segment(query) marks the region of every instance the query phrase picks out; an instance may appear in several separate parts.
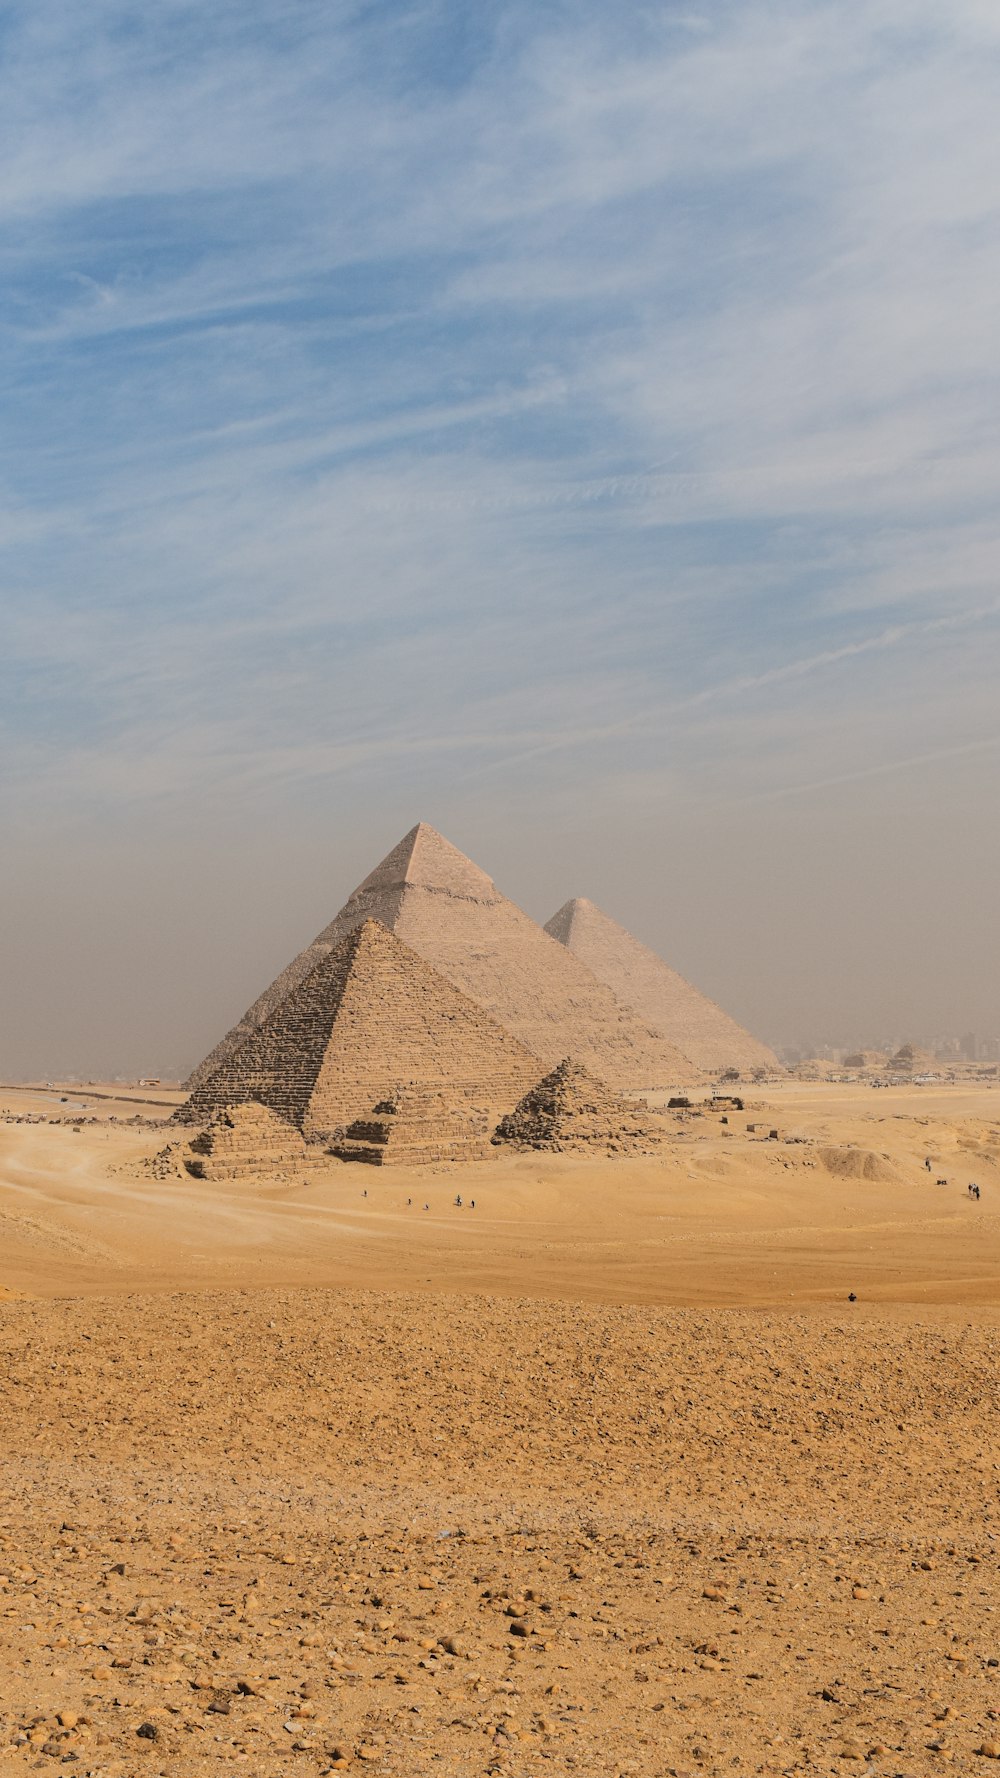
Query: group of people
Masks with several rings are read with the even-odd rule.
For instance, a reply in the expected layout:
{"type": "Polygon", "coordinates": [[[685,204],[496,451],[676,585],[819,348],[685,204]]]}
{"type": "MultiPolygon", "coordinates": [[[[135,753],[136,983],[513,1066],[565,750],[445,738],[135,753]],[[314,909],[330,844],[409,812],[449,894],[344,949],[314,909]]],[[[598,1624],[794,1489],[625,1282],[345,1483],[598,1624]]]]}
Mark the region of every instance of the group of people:
{"type": "MultiPolygon", "coordinates": [[[[463,1201],[461,1195],[457,1195],[454,1201],[456,1206],[462,1207],[463,1201]]],[[[475,1200],[470,1198],[468,1208],[475,1209],[475,1200]]],[[[430,1208],[429,1203],[425,1202],[423,1208],[426,1212],[430,1208]]],[[[408,1197],[407,1202],[408,1207],[412,1206],[413,1199],[408,1197]]],[[[367,1192],[363,1192],[363,1196],[367,1196],[367,1192]]]]}
{"type": "MultiPolygon", "coordinates": [[[[981,1191],[979,1185],[974,1182],[969,1182],[967,1186],[967,1193],[969,1197],[977,1201],[981,1199],[981,1191]]],[[[932,1162],[931,1157],[926,1157],[924,1165],[928,1172],[932,1172],[932,1162]]],[[[936,1182],[941,1185],[947,1185],[947,1179],[941,1178],[936,1182]]]]}

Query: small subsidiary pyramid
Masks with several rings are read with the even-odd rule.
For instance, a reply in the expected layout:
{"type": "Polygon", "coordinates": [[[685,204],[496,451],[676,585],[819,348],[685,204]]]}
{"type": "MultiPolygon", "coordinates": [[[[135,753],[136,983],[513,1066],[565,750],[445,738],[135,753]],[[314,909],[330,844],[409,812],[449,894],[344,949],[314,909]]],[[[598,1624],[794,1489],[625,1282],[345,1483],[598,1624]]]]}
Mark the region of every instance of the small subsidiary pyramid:
{"type": "Polygon", "coordinates": [[[557,1067],[535,1084],[498,1126],[493,1142],[517,1147],[555,1151],[645,1152],[657,1148],[668,1135],[666,1126],[643,1104],[630,1103],[607,1089],[572,1058],[564,1058],[557,1067]]]}
{"type": "Polygon", "coordinates": [[[225,1106],[214,1113],[206,1127],[192,1138],[182,1158],[185,1170],[193,1176],[214,1181],[243,1178],[257,1174],[293,1174],[301,1170],[307,1159],[307,1149],[300,1131],[259,1102],[225,1106]]]}
{"type": "Polygon", "coordinates": [[[657,956],[590,901],[580,898],[565,903],[544,929],[572,953],[628,1007],[671,1042],[698,1068],[712,1074],[734,1069],[747,1075],[757,1068],[776,1073],[784,1073],[775,1054],[657,956]]]}
{"type": "Polygon", "coordinates": [[[419,822],[360,884],[331,923],[288,965],[191,1076],[188,1084],[193,1090],[229,1060],[337,944],[367,919],[378,920],[528,1049],[547,1068],[571,1052],[604,1081],[633,1089],[673,1087],[693,1082],[698,1072],[675,1046],[627,1007],[578,959],[500,893],[489,877],[432,828],[419,822]]]}
{"type": "Polygon", "coordinates": [[[937,1060],[931,1052],[908,1042],[902,1045],[889,1059],[887,1066],[890,1071],[897,1074],[913,1074],[921,1072],[933,1072],[938,1066],[937,1060]]]}
{"type": "Polygon", "coordinates": [[[889,1059],[885,1051],[867,1050],[861,1050],[843,1056],[841,1065],[845,1068],[860,1071],[883,1071],[886,1067],[889,1059]]]}
{"type": "MultiPolygon", "coordinates": [[[[369,917],[324,953],[245,1040],[199,1081],[175,1117],[184,1123],[203,1122],[248,1101],[265,1106],[311,1141],[329,1141],[401,1094],[437,1094],[441,1123],[452,1106],[466,1132],[485,1134],[536,1078],[537,1064],[529,1052],[382,925],[369,917]]],[[[424,1130],[429,1149],[434,1131],[424,1130]]]]}

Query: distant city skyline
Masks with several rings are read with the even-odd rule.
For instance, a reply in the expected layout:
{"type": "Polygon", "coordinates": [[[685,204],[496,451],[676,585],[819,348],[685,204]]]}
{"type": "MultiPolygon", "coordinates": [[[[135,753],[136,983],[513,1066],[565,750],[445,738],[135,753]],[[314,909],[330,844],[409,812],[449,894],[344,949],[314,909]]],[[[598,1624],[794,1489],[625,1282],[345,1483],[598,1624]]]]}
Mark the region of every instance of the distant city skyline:
{"type": "Polygon", "coordinates": [[[893,1055],[907,1043],[943,1062],[995,1064],[1000,1062],[1000,1035],[980,1036],[974,1033],[929,1035],[917,1033],[874,1036],[870,1034],[863,1038],[850,1041],[819,1039],[811,1042],[808,1038],[790,1042],[779,1038],[773,1046],[782,1058],[806,1059],[810,1057],[842,1059],[852,1054],[866,1052],[893,1055]]]}

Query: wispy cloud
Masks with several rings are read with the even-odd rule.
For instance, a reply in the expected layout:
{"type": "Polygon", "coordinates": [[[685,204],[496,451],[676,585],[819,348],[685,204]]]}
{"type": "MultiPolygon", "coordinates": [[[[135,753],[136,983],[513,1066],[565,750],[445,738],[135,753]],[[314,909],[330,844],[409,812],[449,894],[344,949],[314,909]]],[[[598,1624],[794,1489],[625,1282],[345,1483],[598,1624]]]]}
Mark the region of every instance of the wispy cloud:
{"type": "Polygon", "coordinates": [[[972,756],[991,752],[1000,746],[1000,734],[992,734],[973,741],[950,747],[933,749],[904,758],[885,760],[850,772],[835,774],[819,779],[777,787],[757,793],[748,800],[758,803],[786,797],[811,796],[818,791],[865,782],[950,761],[965,760],[972,756]]]}
{"type": "Polygon", "coordinates": [[[613,812],[617,782],[697,800],[727,776],[747,799],[855,782],[932,755],[943,763],[992,746],[998,586],[1000,184],[995,76],[1000,20],[982,1],[879,0],[617,10],[604,0],[477,9],[406,0],[376,10],[351,0],[136,4],[131,0],[15,0],[4,15],[0,85],[0,561],[4,622],[0,701],[4,815],[37,835],[72,809],[111,829],[154,801],[161,817],[270,808],[297,783],[354,811],[419,794],[443,812],[507,793],[544,820],[579,796],[613,812]]]}

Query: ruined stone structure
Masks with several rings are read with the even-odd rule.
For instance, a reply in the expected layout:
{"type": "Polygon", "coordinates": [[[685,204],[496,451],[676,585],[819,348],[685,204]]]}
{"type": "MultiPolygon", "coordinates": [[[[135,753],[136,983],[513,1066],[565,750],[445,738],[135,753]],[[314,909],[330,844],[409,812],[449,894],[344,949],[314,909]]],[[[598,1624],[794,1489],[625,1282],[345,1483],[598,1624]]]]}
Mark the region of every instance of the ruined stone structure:
{"type": "Polygon", "coordinates": [[[862,1071],[882,1071],[887,1067],[889,1058],[884,1051],[865,1050],[843,1055],[841,1066],[847,1069],[862,1071]]]}
{"type": "Polygon", "coordinates": [[[379,1166],[449,1161],[466,1162],[489,1160],[494,1151],[490,1142],[495,1119],[483,1105],[481,1092],[469,1090],[458,1091],[452,1085],[445,1090],[411,1088],[398,1090],[391,1099],[379,1102],[368,1116],[357,1119],[331,1142],[331,1152],[342,1160],[361,1162],[379,1166]]]}
{"type": "Polygon", "coordinates": [[[887,1065],[889,1072],[898,1075],[910,1075],[918,1073],[934,1072],[939,1065],[932,1053],[909,1042],[903,1044],[890,1058],[887,1065]]]}
{"type": "MultiPolygon", "coordinates": [[[[253,1102],[219,1107],[196,1133],[175,1138],[139,1163],[144,1173],[155,1179],[181,1181],[189,1177],[219,1182],[251,1179],[257,1176],[275,1178],[300,1176],[310,1157],[301,1133],[261,1103],[253,1102]]],[[[175,1126],[179,1120],[176,1114],[169,1121],[175,1126]]]]}
{"type": "Polygon", "coordinates": [[[672,1043],[697,1068],[716,1075],[731,1068],[746,1076],[758,1068],[775,1073],[785,1072],[774,1053],[590,901],[580,898],[567,902],[547,924],[545,930],[581,961],[619,1000],[672,1043]]]}
{"type": "Polygon", "coordinates": [[[695,1081],[698,1071],[660,1031],[616,999],[614,993],[570,949],[558,943],[498,891],[489,877],[431,828],[419,823],[356,889],[335,919],[275,980],[195,1072],[189,1083],[195,1090],[236,1053],[343,938],[374,917],[509,1032],[547,1068],[571,1052],[605,1082],[634,1090],[675,1087],[695,1081]]]}
{"type": "Polygon", "coordinates": [[[574,1060],[567,1057],[523,1097],[513,1112],[500,1121],[493,1142],[531,1149],[612,1153],[647,1152],[655,1150],[669,1136],[666,1124],[643,1103],[630,1103],[607,1089],[574,1060]]]}
{"type": "Polygon", "coordinates": [[[296,1174],[301,1171],[307,1159],[307,1150],[301,1132],[261,1103],[246,1103],[224,1106],[214,1113],[204,1129],[198,1132],[186,1146],[180,1157],[185,1170],[194,1177],[217,1181],[264,1175],[296,1174]]]}
{"type": "MultiPolygon", "coordinates": [[[[376,1106],[396,1101],[399,1094],[439,1093],[443,1107],[476,1110],[484,1130],[512,1107],[537,1074],[537,1061],[525,1048],[377,921],[368,918],[314,961],[309,973],[289,990],[251,1034],[198,1083],[175,1119],[199,1123],[219,1110],[254,1100],[266,1106],[312,1141],[333,1142],[358,1121],[377,1121],[376,1106]]],[[[438,1125],[440,1158],[451,1158],[457,1112],[442,1112],[438,1125]]],[[[426,1158],[435,1158],[434,1118],[425,1116],[422,1139],[426,1158]]]]}

